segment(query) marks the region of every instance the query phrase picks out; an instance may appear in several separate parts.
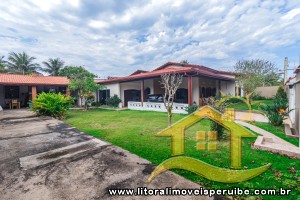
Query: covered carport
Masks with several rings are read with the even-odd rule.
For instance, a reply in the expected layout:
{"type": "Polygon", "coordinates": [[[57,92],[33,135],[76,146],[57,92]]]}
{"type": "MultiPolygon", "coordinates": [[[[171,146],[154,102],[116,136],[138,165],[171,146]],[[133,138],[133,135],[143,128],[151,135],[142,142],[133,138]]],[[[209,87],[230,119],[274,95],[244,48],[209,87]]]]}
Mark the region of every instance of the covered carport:
{"type": "Polygon", "coordinates": [[[59,92],[63,94],[69,95],[69,91],[68,87],[69,81],[67,77],[59,76],[43,76],[31,75],[9,74],[0,74],[0,104],[2,108],[11,108],[11,102],[14,101],[21,107],[27,107],[29,102],[35,98],[36,98],[37,94],[44,92],[54,92],[58,93],[59,92]]]}

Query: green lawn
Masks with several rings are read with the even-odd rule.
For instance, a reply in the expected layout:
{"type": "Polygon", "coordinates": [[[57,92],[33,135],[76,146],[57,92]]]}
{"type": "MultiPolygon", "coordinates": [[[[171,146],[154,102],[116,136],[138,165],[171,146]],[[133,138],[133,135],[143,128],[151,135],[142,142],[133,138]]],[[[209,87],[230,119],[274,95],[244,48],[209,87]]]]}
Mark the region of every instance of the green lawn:
{"type": "MultiPolygon", "coordinates": [[[[262,104],[268,104],[268,105],[273,103],[273,100],[258,100],[256,101],[252,101],[251,105],[253,110],[259,110],[259,106],[262,104]]],[[[242,102],[238,103],[235,103],[228,106],[228,108],[233,108],[237,110],[249,110],[249,109],[246,103],[242,102]]]]}
{"type": "MultiPolygon", "coordinates": [[[[108,141],[148,160],[157,165],[170,157],[170,138],[166,137],[155,137],[154,134],[167,127],[167,113],[128,110],[118,111],[95,109],[87,112],[76,110],[70,111],[65,122],[101,139],[108,141]]],[[[264,151],[250,149],[256,138],[245,138],[242,143],[243,149],[242,165],[244,169],[249,169],[259,167],[268,163],[272,163],[271,168],[261,175],[243,183],[225,184],[211,181],[196,175],[190,172],[181,170],[175,170],[175,172],[210,189],[232,188],[237,187],[255,189],[278,189],[282,187],[286,189],[292,189],[292,194],[283,199],[296,199],[300,194],[300,172],[299,168],[300,164],[300,159],[293,159],[264,151]]],[[[229,144],[228,139],[221,140],[218,145],[218,150],[214,151],[199,151],[195,148],[196,144],[196,139],[195,132],[201,130],[209,130],[209,120],[205,119],[186,130],[185,149],[185,155],[199,159],[216,166],[228,168],[230,163],[229,156],[229,144]]],[[[274,196],[264,196],[263,199],[281,199],[284,197],[274,196]]],[[[174,115],[173,120],[174,122],[186,116],[187,115],[174,115]]]]}
{"type": "Polygon", "coordinates": [[[284,126],[272,126],[271,124],[267,123],[257,122],[253,122],[252,124],[265,130],[270,132],[279,137],[299,147],[299,139],[297,138],[290,138],[286,137],[285,131],[284,130],[284,126]]]}

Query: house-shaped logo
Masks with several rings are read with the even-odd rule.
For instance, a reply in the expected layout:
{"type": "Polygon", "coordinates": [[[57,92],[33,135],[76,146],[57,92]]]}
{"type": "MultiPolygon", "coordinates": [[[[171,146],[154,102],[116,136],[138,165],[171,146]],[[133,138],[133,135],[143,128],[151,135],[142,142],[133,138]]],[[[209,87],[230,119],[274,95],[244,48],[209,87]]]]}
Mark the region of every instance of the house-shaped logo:
{"type": "MultiPolygon", "coordinates": [[[[165,161],[158,166],[156,168],[149,177],[148,182],[151,182],[153,178],[165,170],[174,169],[182,169],[193,172],[208,179],[219,182],[229,183],[242,182],[253,178],[266,171],[272,164],[268,164],[258,168],[244,170],[240,170],[242,165],[241,160],[242,154],[242,137],[255,137],[257,136],[241,126],[234,121],[235,114],[233,109],[226,109],[225,113],[223,114],[209,106],[204,106],[197,111],[185,118],[172,125],[172,126],[156,134],[156,136],[165,137],[171,137],[171,158],[165,161]],[[208,118],[212,120],[225,128],[230,132],[230,169],[217,167],[191,157],[184,156],[184,151],[185,147],[184,142],[185,130],[204,118],[208,118]]],[[[197,133],[197,140],[200,141],[197,145],[197,149],[201,150],[206,148],[209,150],[216,149],[217,145],[217,136],[216,132],[207,132],[201,131],[197,133]]]]}

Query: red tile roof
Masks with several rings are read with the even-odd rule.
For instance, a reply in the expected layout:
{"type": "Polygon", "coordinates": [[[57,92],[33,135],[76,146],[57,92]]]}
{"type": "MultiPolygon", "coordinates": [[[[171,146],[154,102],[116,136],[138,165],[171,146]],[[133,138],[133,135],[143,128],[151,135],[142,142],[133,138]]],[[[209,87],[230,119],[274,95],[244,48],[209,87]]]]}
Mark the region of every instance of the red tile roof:
{"type": "Polygon", "coordinates": [[[165,64],[154,70],[150,72],[139,73],[137,74],[133,73],[133,74],[128,76],[112,79],[102,80],[98,81],[98,83],[103,84],[108,83],[112,83],[128,81],[138,80],[146,78],[152,78],[157,77],[165,73],[178,73],[182,74],[187,73],[193,73],[198,75],[202,75],[208,77],[224,80],[234,80],[233,78],[226,76],[222,76],[222,72],[206,67],[198,65],[169,62],[165,64]]]}
{"type": "Polygon", "coordinates": [[[141,70],[137,70],[130,75],[133,75],[143,73],[145,73],[149,71],[141,70]]]}
{"type": "Polygon", "coordinates": [[[67,85],[69,84],[69,80],[67,77],[59,76],[42,76],[30,75],[10,74],[0,74],[0,85],[45,85],[67,85]]]}
{"type": "Polygon", "coordinates": [[[285,84],[289,83],[290,81],[296,78],[296,76],[292,77],[289,77],[285,84]]]}

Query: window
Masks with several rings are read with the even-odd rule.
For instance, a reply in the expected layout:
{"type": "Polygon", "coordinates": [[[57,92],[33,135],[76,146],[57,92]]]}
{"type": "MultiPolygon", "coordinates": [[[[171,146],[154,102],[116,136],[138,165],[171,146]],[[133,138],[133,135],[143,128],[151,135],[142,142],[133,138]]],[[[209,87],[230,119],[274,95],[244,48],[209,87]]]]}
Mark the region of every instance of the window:
{"type": "Polygon", "coordinates": [[[174,102],[179,103],[187,103],[188,101],[188,90],[184,88],[179,88],[176,92],[174,102]]]}
{"type": "Polygon", "coordinates": [[[8,99],[18,99],[19,97],[19,86],[5,86],[5,98],[8,99]]]}
{"type": "Polygon", "coordinates": [[[110,98],[110,90],[108,89],[106,90],[99,90],[99,101],[102,105],[106,104],[106,99],[110,98]]]}

